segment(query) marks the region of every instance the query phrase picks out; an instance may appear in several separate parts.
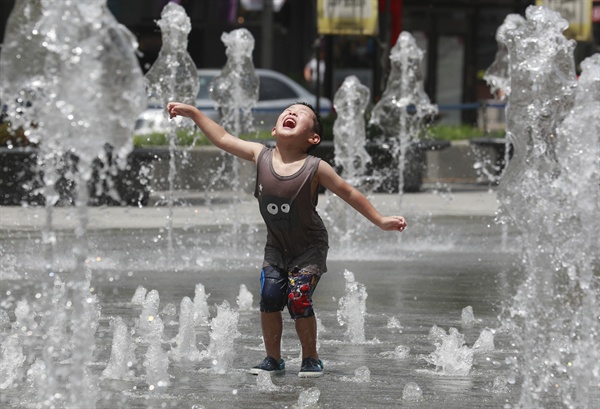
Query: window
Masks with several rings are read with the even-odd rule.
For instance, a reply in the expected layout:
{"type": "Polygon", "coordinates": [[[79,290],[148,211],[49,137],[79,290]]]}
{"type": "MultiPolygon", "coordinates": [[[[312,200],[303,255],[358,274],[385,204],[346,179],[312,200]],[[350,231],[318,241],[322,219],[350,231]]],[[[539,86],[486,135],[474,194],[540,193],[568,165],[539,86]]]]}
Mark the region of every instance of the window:
{"type": "Polygon", "coordinates": [[[274,100],[281,99],[293,99],[298,97],[298,96],[291,87],[274,78],[268,77],[260,77],[259,98],[260,101],[274,100]]]}
{"type": "Polygon", "coordinates": [[[199,85],[200,85],[198,94],[197,98],[200,99],[210,99],[210,96],[209,91],[210,85],[214,77],[210,76],[200,76],[199,79],[199,85]]]}

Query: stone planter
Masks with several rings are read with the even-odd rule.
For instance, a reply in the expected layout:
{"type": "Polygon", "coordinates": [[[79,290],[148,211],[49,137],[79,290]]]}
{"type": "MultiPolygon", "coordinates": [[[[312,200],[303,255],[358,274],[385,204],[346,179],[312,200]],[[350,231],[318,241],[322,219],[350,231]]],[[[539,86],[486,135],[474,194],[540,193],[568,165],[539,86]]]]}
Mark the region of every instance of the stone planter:
{"type": "MultiPolygon", "coordinates": [[[[99,162],[95,162],[92,177],[88,184],[89,198],[89,205],[123,205],[142,206],[147,204],[150,195],[153,166],[152,161],[160,154],[150,149],[135,149],[129,154],[126,168],[119,171],[117,176],[114,180],[115,188],[120,197],[119,201],[109,195],[106,182],[100,181],[98,174],[99,162]]],[[[0,148],[0,205],[6,206],[31,205],[42,205],[46,202],[42,192],[43,170],[38,169],[36,164],[38,151],[36,148],[26,147],[24,148],[0,148]]],[[[68,205],[74,203],[74,181],[68,178],[65,173],[57,182],[56,189],[59,195],[58,205],[68,205]]],[[[76,157],[72,163],[76,166],[76,157]]]]}
{"type": "Polygon", "coordinates": [[[20,205],[24,203],[32,205],[40,205],[44,203],[44,198],[39,190],[42,186],[42,176],[40,172],[36,171],[37,149],[28,147],[10,149],[2,147],[0,150],[0,205],[5,206],[11,206],[20,205]]]}
{"type": "Polygon", "coordinates": [[[498,138],[477,138],[470,140],[460,140],[451,142],[448,147],[443,150],[432,150],[426,152],[426,171],[423,177],[423,182],[427,184],[477,184],[494,185],[498,183],[505,166],[505,140],[498,138]]]}
{"type": "MultiPolygon", "coordinates": [[[[399,167],[398,158],[393,155],[388,145],[378,143],[369,141],[366,145],[366,149],[371,158],[371,162],[367,167],[367,176],[380,175],[381,178],[378,182],[378,186],[375,191],[379,193],[397,193],[399,189],[399,167]]],[[[451,145],[445,141],[427,140],[411,143],[406,152],[406,156],[403,179],[404,184],[403,189],[404,192],[417,192],[421,190],[423,177],[426,170],[426,159],[425,152],[433,150],[441,150],[451,145]]],[[[332,141],[324,141],[310,153],[327,161],[334,167],[334,145],[332,141]]]]}
{"type": "MultiPolygon", "coordinates": [[[[227,190],[232,189],[234,179],[232,169],[234,160],[231,155],[226,154],[216,147],[209,146],[200,148],[194,148],[184,151],[178,149],[174,154],[176,173],[172,183],[174,190],[185,190],[201,192],[227,190]]],[[[372,182],[378,186],[375,192],[398,193],[398,163],[391,153],[389,147],[369,141],[366,148],[372,160],[367,169],[367,178],[378,179],[372,182]]],[[[445,141],[423,140],[412,144],[407,151],[407,160],[404,171],[404,192],[416,192],[420,191],[426,170],[426,152],[431,151],[438,151],[449,147],[450,143],[445,141]]],[[[155,148],[157,160],[153,163],[154,171],[154,176],[152,184],[153,189],[159,191],[168,191],[170,184],[168,179],[169,167],[169,153],[167,148],[155,148]]],[[[252,194],[255,181],[255,168],[244,160],[238,160],[238,173],[235,179],[240,190],[252,194]]],[[[309,153],[322,159],[335,167],[334,156],[334,146],[332,141],[323,141],[309,153]]],[[[274,146],[274,141],[260,141],[268,146],[274,146]]]]}
{"type": "MultiPolygon", "coordinates": [[[[367,177],[377,175],[381,178],[378,182],[378,186],[375,191],[379,193],[397,193],[399,188],[399,169],[398,158],[393,156],[389,146],[384,144],[370,141],[366,143],[366,149],[371,158],[371,162],[367,167],[367,177]]],[[[411,144],[406,151],[406,160],[404,170],[404,181],[403,192],[417,192],[421,190],[422,182],[427,166],[425,153],[428,151],[442,150],[451,145],[448,141],[429,140],[422,140],[411,144]]],[[[333,141],[323,141],[311,151],[312,155],[319,157],[335,167],[334,155],[334,145],[333,141]]]]}

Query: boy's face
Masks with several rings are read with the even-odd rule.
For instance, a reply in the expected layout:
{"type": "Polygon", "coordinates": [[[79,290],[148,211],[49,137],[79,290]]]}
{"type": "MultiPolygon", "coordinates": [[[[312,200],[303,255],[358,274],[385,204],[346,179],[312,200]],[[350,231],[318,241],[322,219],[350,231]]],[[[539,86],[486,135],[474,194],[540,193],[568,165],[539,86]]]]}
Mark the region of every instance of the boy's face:
{"type": "Polygon", "coordinates": [[[300,104],[296,104],[289,107],[281,113],[272,132],[273,137],[280,137],[306,142],[310,142],[308,146],[320,142],[320,136],[314,132],[315,121],[314,114],[310,108],[300,104]]]}

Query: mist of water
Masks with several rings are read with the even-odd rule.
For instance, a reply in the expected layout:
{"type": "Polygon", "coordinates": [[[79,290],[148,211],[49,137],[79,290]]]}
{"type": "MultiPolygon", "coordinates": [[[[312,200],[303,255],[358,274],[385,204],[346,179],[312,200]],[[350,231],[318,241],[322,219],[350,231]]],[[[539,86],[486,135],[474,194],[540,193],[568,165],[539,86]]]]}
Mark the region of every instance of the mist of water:
{"type": "MultiPolygon", "coordinates": [[[[334,107],[337,115],[333,127],[335,163],[338,171],[348,183],[364,191],[369,191],[375,188],[373,183],[367,183],[372,177],[367,177],[367,165],[371,162],[371,158],[366,149],[367,136],[366,132],[365,113],[370,100],[370,90],[355,76],[348,76],[336,92],[334,99],[334,107]]],[[[369,227],[365,218],[333,196],[329,194],[323,212],[324,217],[332,220],[331,228],[343,247],[349,252],[354,251],[363,246],[360,239],[364,230],[369,227]]]]}
{"type": "Polygon", "coordinates": [[[117,166],[123,167],[132,145],[131,136],[135,120],[146,106],[143,78],[135,53],[137,43],[134,36],[113,17],[104,1],[84,2],[67,0],[59,2],[18,0],[9,19],[0,58],[0,98],[7,106],[8,117],[13,126],[22,126],[27,137],[38,146],[38,167],[42,170],[46,209],[47,277],[55,278],[52,247],[57,243],[52,228],[52,206],[60,199],[56,186],[62,176],[74,181],[75,189],[73,193],[79,223],[74,232],[78,239],[73,249],[73,265],[67,269],[59,270],[64,282],[55,282],[55,288],[46,290],[35,305],[33,314],[39,316],[41,325],[32,326],[32,337],[48,338],[42,349],[29,351],[28,360],[33,365],[28,374],[38,402],[52,402],[56,406],[71,405],[90,400],[90,408],[95,407],[96,381],[88,367],[94,351],[94,336],[100,314],[100,307],[96,296],[90,290],[91,273],[86,265],[88,255],[87,224],[88,183],[91,179],[94,161],[100,161],[98,183],[107,183],[110,195],[115,195],[112,179],[117,166]],[[57,314],[46,315],[46,310],[57,314]]]}
{"type": "Polygon", "coordinates": [[[110,359],[106,367],[102,372],[102,376],[109,379],[118,379],[122,380],[131,379],[134,377],[133,365],[136,363],[135,350],[135,345],[132,340],[126,322],[120,317],[115,317],[111,322],[111,326],[113,334],[110,359]]]}
{"type": "Polygon", "coordinates": [[[347,270],[343,272],[346,281],[345,292],[344,296],[339,299],[339,308],[337,314],[339,324],[346,327],[345,337],[352,343],[365,343],[365,322],[367,293],[366,288],[363,284],[356,281],[353,273],[347,270]]]}
{"type": "Polygon", "coordinates": [[[178,333],[174,340],[176,344],[171,353],[172,358],[176,360],[184,360],[195,361],[200,359],[201,354],[197,347],[195,324],[194,316],[195,310],[193,301],[188,297],[183,297],[180,305],[179,320],[179,328],[178,333]]]}
{"type": "Polygon", "coordinates": [[[492,93],[498,95],[503,99],[510,95],[510,66],[507,45],[502,41],[507,30],[513,30],[521,26],[525,23],[524,17],[518,14],[509,14],[496,32],[496,40],[498,49],[495,56],[493,63],[487,68],[483,78],[489,86],[492,93]]]}
{"type": "Polygon", "coordinates": [[[430,364],[435,365],[436,369],[440,374],[454,376],[465,376],[469,374],[473,365],[474,351],[466,345],[464,335],[459,332],[456,328],[450,327],[447,333],[441,328],[437,326],[433,326],[430,331],[430,338],[433,342],[436,348],[433,352],[423,358],[430,364]]]}
{"type": "Polygon", "coordinates": [[[382,97],[373,108],[369,124],[374,126],[382,132],[382,143],[390,144],[392,155],[398,162],[399,193],[403,193],[405,160],[407,151],[411,143],[417,140],[422,133],[425,122],[438,113],[437,106],[431,103],[429,98],[424,90],[423,68],[422,68],[424,52],[417,46],[414,38],[409,32],[402,32],[390,53],[391,70],[382,97]]]}
{"type": "Polygon", "coordinates": [[[209,357],[213,358],[213,369],[216,373],[223,374],[228,372],[232,367],[235,356],[234,340],[241,335],[238,330],[239,312],[231,308],[227,301],[223,301],[223,303],[217,306],[217,315],[211,321],[210,341],[207,352],[209,357]]]}
{"type": "Polygon", "coordinates": [[[600,169],[599,165],[600,105],[600,57],[596,54],[583,62],[581,75],[577,80],[573,55],[575,42],[562,35],[568,24],[558,13],[541,7],[528,7],[525,20],[517,24],[509,23],[498,37],[508,50],[510,89],[507,110],[507,137],[514,148],[514,155],[507,167],[498,192],[503,220],[514,224],[523,234],[522,260],[525,278],[510,307],[510,315],[507,320],[521,350],[517,369],[523,377],[523,390],[520,405],[526,408],[542,408],[558,397],[567,408],[588,408],[591,387],[598,384],[600,372],[598,341],[600,334],[598,318],[599,300],[597,235],[598,229],[600,169]]]}
{"type": "Polygon", "coordinates": [[[254,132],[253,116],[251,109],[255,106],[258,99],[259,79],[255,72],[252,57],[255,41],[249,30],[243,28],[234,30],[229,33],[222,33],[221,40],[226,48],[227,61],[220,73],[212,82],[210,92],[211,97],[215,102],[222,114],[220,122],[223,127],[234,135],[238,136],[243,132],[254,132]]]}
{"type": "MultiPolygon", "coordinates": [[[[191,22],[183,7],[175,3],[170,2],[163,9],[157,24],[161,30],[162,44],[158,57],[145,76],[147,91],[151,101],[164,109],[169,101],[177,101],[193,105],[200,86],[195,63],[187,51],[187,37],[191,30],[191,22]]],[[[173,253],[173,240],[172,233],[173,225],[174,185],[175,176],[177,171],[175,157],[177,150],[177,128],[181,121],[173,121],[170,126],[166,126],[169,143],[169,171],[168,175],[169,191],[167,202],[169,209],[169,214],[167,218],[167,237],[168,263],[172,263],[173,253]]],[[[167,122],[167,111],[163,109],[163,122],[167,122]]],[[[182,125],[190,126],[189,120],[182,125]]]]}
{"type": "Polygon", "coordinates": [[[334,138],[335,165],[340,168],[340,172],[349,183],[356,187],[360,186],[367,169],[367,165],[371,160],[370,156],[366,150],[366,135],[365,112],[370,99],[370,92],[368,87],[362,84],[356,76],[348,76],[336,92],[334,99],[334,106],[337,116],[333,126],[334,138]]]}

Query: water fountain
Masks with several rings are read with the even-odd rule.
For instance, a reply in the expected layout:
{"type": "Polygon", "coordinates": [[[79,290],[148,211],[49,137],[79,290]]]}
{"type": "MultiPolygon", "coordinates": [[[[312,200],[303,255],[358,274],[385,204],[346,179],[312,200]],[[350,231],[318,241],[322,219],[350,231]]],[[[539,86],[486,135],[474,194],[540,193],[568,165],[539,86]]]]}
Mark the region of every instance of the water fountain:
{"type": "MultiPolygon", "coordinates": [[[[158,57],[145,76],[147,91],[151,102],[164,107],[170,100],[195,105],[195,98],[200,86],[195,63],[187,51],[187,37],[191,30],[191,22],[183,7],[174,3],[168,3],[161,12],[161,17],[157,22],[162,34],[162,45],[158,57]]],[[[174,180],[177,172],[175,157],[177,153],[177,128],[184,126],[191,127],[191,120],[184,120],[174,121],[164,128],[168,130],[167,136],[169,143],[169,170],[168,174],[169,190],[167,201],[169,212],[167,219],[167,255],[168,263],[172,263],[173,253],[173,247],[172,226],[174,198],[174,180]]],[[[163,123],[169,120],[165,109],[163,115],[163,123]]]]}
{"type": "MultiPolygon", "coordinates": [[[[365,120],[365,112],[370,99],[370,90],[355,76],[348,76],[336,92],[334,99],[334,107],[337,115],[333,127],[335,164],[339,172],[348,183],[366,193],[375,189],[381,182],[372,182],[377,177],[367,176],[367,165],[371,162],[371,158],[366,149],[367,138],[365,120]]],[[[360,238],[364,229],[370,227],[367,220],[344,203],[329,196],[328,194],[324,213],[324,217],[332,221],[332,230],[335,235],[341,237],[347,251],[354,251],[356,247],[361,245],[360,238]]]]}
{"type": "Polygon", "coordinates": [[[498,49],[493,62],[486,70],[484,75],[484,79],[490,88],[491,94],[496,94],[502,99],[507,98],[510,94],[510,64],[507,46],[503,41],[503,37],[507,30],[513,30],[521,26],[525,23],[524,17],[518,14],[509,14],[505,19],[502,25],[496,30],[496,40],[498,49]]]}
{"type": "MultiPolygon", "coordinates": [[[[300,346],[284,333],[285,376],[260,379],[245,373],[264,354],[258,316],[255,309],[233,308],[237,300],[246,308],[249,297],[241,284],[257,298],[262,249],[255,244],[264,240],[264,227],[241,202],[234,214],[250,226],[235,244],[221,232],[231,223],[215,206],[173,207],[173,266],[157,262],[164,225],[160,208],[87,208],[91,223],[81,232],[73,232],[73,209],[55,208],[53,267],[48,273],[43,230],[45,213],[35,208],[5,207],[0,212],[0,406],[8,408],[101,408],[130,407],[255,408],[267,406],[372,408],[417,405],[424,408],[595,407],[600,403],[597,362],[598,266],[592,255],[597,201],[590,192],[597,192],[597,127],[598,57],[587,61],[576,86],[567,86],[564,100],[574,108],[563,114],[545,113],[544,118],[557,117],[556,143],[545,150],[535,144],[523,151],[554,160],[551,165],[511,171],[515,190],[501,194],[508,233],[507,246],[503,247],[502,226],[494,223],[494,212],[459,217],[442,211],[429,217],[428,195],[404,216],[416,221],[404,233],[402,245],[379,231],[365,230],[363,251],[347,252],[332,234],[328,273],[323,276],[315,293],[320,327],[319,352],[325,362],[326,376],[317,381],[298,378],[300,346]],[[349,342],[336,314],[346,294],[346,269],[368,290],[362,328],[367,342],[349,342]],[[79,245],[85,233],[87,251],[81,275],[86,275],[85,299],[71,290],[72,249],[79,245]],[[442,351],[453,357],[461,350],[471,363],[469,370],[451,374],[450,368],[465,367],[443,360],[430,363],[424,357],[442,358],[442,351]],[[191,362],[181,353],[193,344],[201,355],[191,362]],[[544,395],[550,378],[565,389],[544,395]],[[548,175],[550,187],[532,181],[533,175],[548,175]],[[550,188],[535,199],[529,190],[550,188]],[[522,219],[516,227],[508,220],[513,214],[522,219]],[[568,255],[544,263],[545,255],[568,255]],[[521,244],[530,244],[537,249],[521,251],[521,244]],[[192,318],[196,342],[190,332],[192,318]],[[527,225],[532,231],[516,228],[527,225]]],[[[523,67],[511,54],[511,106],[532,115],[521,120],[511,116],[511,136],[538,136],[537,107],[529,108],[523,94],[533,95],[523,67]]],[[[515,35],[509,50],[535,35],[534,30],[515,35]]],[[[546,90],[548,73],[540,72],[532,89],[546,90]]],[[[378,197],[385,209],[397,209],[397,197],[378,197]]],[[[532,57],[544,54],[532,52],[542,40],[528,43],[532,57]]],[[[517,156],[515,165],[535,161],[517,156]]],[[[558,99],[535,97],[537,103],[558,99]]]]}
{"type": "MultiPolygon", "coordinates": [[[[252,109],[258,101],[259,87],[259,78],[255,72],[252,57],[255,41],[249,30],[242,28],[221,35],[221,40],[226,48],[227,60],[219,75],[210,84],[210,95],[221,113],[220,123],[228,132],[237,137],[254,132],[254,120],[252,109]]],[[[226,178],[230,184],[233,195],[231,206],[233,212],[239,204],[242,187],[240,183],[241,160],[234,156],[223,153],[224,161],[231,162],[231,171],[226,178]]],[[[239,223],[232,223],[231,240],[235,247],[238,243],[241,232],[239,223]]],[[[223,172],[217,172],[214,178],[223,178],[223,172]]]]}
{"type": "Polygon", "coordinates": [[[432,104],[424,90],[422,63],[424,53],[416,44],[414,37],[409,32],[402,32],[390,53],[391,69],[382,97],[373,108],[369,124],[376,127],[382,133],[380,142],[389,144],[393,160],[397,161],[398,171],[398,190],[401,194],[404,189],[405,167],[409,150],[412,144],[418,140],[423,131],[424,123],[438,113],[437,106],[432,104]]]}
{"type": "Polygon", "coordinates": [[[363,343],[366,341],[365,336],[365,330],[364,323],[366,312],[366,306],[367,292],[364,284],[357,282],[353,273],[347,270],[343,272],[346,280],[346,288],[345,295],[339,301],[339,308],[337,313],[338,321],[341,326],[346,326],[346,337],[352,343],[363,343]]]}
{"type": "Polygon", "coordinates": [[[509,26],[498,35],[508,50],[510,89],[507,111],[507,137],[514,148],[514,155],[506,170],[498,192],[504,220],[514,223],[523,235],[522,258],[526,275],[511,306],[508,322],[523,353],[516,361],[524,382],[520,405],[529,408],[546,407],[558,399],[567,407],[588,407],[591,390],[597,387],[600,374],[598,341],[600,334],[598,315],[600,310],[597,241],[599,202],[600,121],[597,115],[600,99],[600,59],[598,53],[583,62],[581,75],[577,81],[573,57],[575,42],[566,39],[562,33],[569,25],[558,13],[541,7],[529,7],[525,22],[509,26]]]}
{"type": "Polygon", "coordinates": [[[228,302],[225,301],[217,307],[217,313],[216,317],[212,319],[211,324],[210,342],[207,352],[208,356],[213,358],[212,362],[214,371],[219,374],[226,374],[233,366],[233,361],[236,355],[234,347],[234,341],[241,335],[238,331],[239,312],[231,308],[228,302]]]}
{"type": "Polygon", "coordinates": [[[356,187],[362,187],[367,169],[367,164],[372,160],[365,147],[366,140],[365,112],[370,99],[370,92],[368,87],[362,84],[356,76],[348,76],[336,92],[334,99],[334,106],[337,116],[333,126],[335,163],[341,175],[351,184],[356,187]]]}
{"type": "Polygon", "coordinates": [[[95,406],[96,381],[88,366],[94,353],[94,338],[100,314],[100,306],[90,287],[91,273],[87,264],[89,255],[86,231],[88,226],[88,183],[92,181],[93,163],[100,160],[97,190],[106,182],[110,195],[116,195],[113,179],[117,166],[124,167],[126,157],[132,146],[131,136],[133,122],[145,106],[141,71],[134,53],[135,39],[127,29],[118,23],[102,2],[86,3],[67,1],[55,4],[43,1],[20,1],[15,7],[16,13],[10,23],[2,53],[2,79],[0,99],[8,105],[9,119],[17,126],[22,126],[32,141],[39,143],[38,163],[43,173],[46,219],[44,239],[47,257],[44,275],[40,274],[41,281],[54,280],[54,288],[48,286],[33,306],[32,316],[38,319],[20,328],[15,328],[13,333],[21,336],[48,337],[48,341],[37,351],[24,339],[27,351],[27,363],[32,365],[27,374],[38,401],[46,405],[71,406],[91,398],[90,408],[95,406]],[[74,199],[78,224],[74,234],[77,239],[72,248],[71,263],[53,259],[57,239],[53,227],[53,207],[60,197],[59,182],[65,176],[74,182],[74,199]]]}
{"type": "Polygon", "coordinates": [[[222,114],[221,125],[232,134],[238,136],[244,133],[251,133],[254,129],[252,109],[258,101],[258,94],[259,80],[254,71],[252,56],[255,40],[249,30],[244,28],[234,30],[229,33],[222,33],[221,40],[226,48],[227,61],[221,72],[212,82],[210,93],[222,114]]]}

